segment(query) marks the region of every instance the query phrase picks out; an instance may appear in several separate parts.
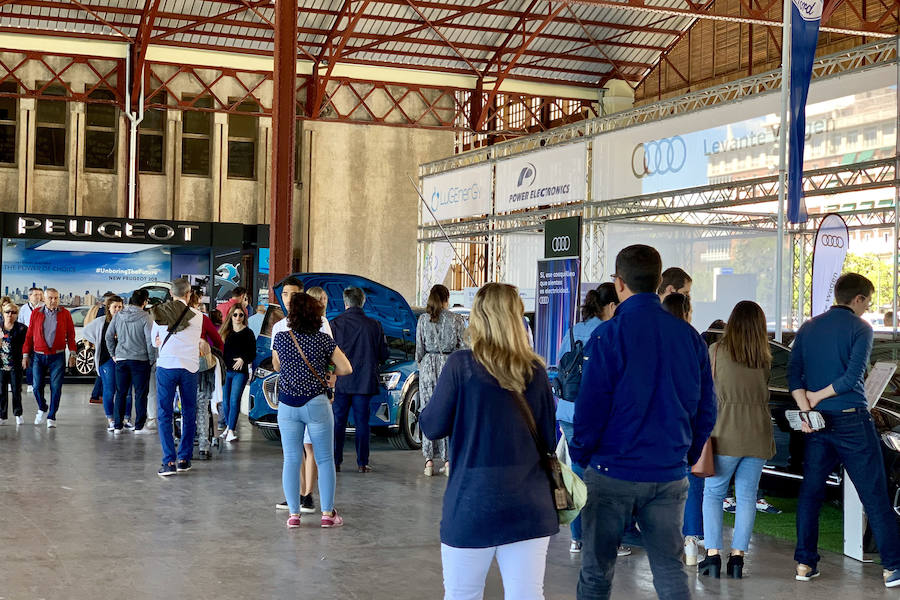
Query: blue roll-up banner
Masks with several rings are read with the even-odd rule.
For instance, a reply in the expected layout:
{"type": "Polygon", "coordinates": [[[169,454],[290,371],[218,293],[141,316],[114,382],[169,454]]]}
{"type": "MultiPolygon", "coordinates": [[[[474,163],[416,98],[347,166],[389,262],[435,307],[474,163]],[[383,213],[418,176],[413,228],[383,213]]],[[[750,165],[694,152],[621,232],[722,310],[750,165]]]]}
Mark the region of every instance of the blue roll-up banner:
{"type": "Polygon", "coordinates": [[[823,11],[824,0],[793,0],[791,23],[790,102],[789,153],[788,186],[788,220],[793,223],[806,222],[808,218],[803,193],[802,183],[806,122],[806,106],[817,42],[819,27],[823,11]]]}
{"type": "Polygon", "coordinates": [[[550,368],[558,365],[558,350],[563,338],[575,322],[575,316],[579,303],[580,259],[576,258],[538,260],[538,274],[535,307],[535,325],[534,338],[535,352],[543,358],[550,368]]]}

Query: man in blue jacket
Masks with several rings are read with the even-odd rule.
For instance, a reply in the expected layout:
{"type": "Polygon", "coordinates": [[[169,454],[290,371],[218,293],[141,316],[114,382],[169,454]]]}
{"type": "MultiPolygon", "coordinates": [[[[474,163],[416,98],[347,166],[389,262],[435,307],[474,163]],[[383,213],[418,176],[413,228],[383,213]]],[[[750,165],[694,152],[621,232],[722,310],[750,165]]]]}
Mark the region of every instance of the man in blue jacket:
{"type": "Polygon", "coordinates": [[[874,290],[872,282],[859,274],[847,273],[837,280],[834,291],[836,304],[826,312],[804,323],[795,339],[789,365],[789,388],[801,411],[814,409],[822,414],[826,425],[823,430],[814,432],[805,425],[806,443],[804,458],[804,476],[798,499],[797,515],[796,580],[807,581],[818,576],[817,563],[818,522],[828,476],[839,464],[843,464],[859,494],[881,555],[885,585],[890,588],[900,585],[900,532],[890,503],[881,447],[866,400],[864,380],[874,336],[871,326],[860,318],[868,310],[874,290]]]}
{"type": "Polygon", "coordinates": [[[343,449],[349,413],[352,407],[354,418],[358,471],[364,473],[373,470],[369,464],[369,418],[371,398],[378,393],[380,364],[388,358],[389,353],[381,324],[376,320],[365,315],[362,307],[366,300],[364,291],[356,287],[349,287],[343,291],[345,311],[330,322],[335,342],[347,357],[353,368],[353,374],[337,378],[333,405],[335,433],[334,438],[334,455],[337,471],[340,471],[343,455],[343,449]]]}
{"type": "Polygon", "coordinates": [[[681,561],[683,542],[681,532],[689,465],[696,462],[715,424],[717,406],[706,344],[690,325],[663,310],[656,291],[661,279],[662,262],[658,252],[647,245],[632,245],[619,252],[613,277],[620,303],[613,318],[595,332],[585,348],[585,365],[574,417],[574,441],[570,449],[573,460],[586,467],[584,480],[588,488],[588,501],[583,511],[583,558],[577,593],[578,600],[609,599],[618,547],[632,513],[636,514],[654,577],[654,585],[660,599],[690,599],[690,592],[681,561]]]}

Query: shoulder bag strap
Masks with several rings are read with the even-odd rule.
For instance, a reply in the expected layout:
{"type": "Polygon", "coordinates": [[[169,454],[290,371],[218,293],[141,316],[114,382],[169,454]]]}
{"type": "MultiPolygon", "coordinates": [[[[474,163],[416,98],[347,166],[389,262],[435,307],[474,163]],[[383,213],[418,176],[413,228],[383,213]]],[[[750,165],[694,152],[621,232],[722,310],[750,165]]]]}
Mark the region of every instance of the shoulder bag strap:
{"type": "Polygon", "coordinates": [[[289,329],[288,331],[298,352],[308,368],[322,385],[323,387],[327,388],[328,386],[325,381],[313,367],[309,361],[302,350],[296,337],[293,331],[289,329]]]}
{"type": "Polygon", "coordinates": [[[574,325],[573,323],[570,327],[569,333],[570,343],[570,351],[574,351],[575,349],[574,329],[574,325]]]}
{"type": "Polygon", "coordinates": [[[521,392],[510,392],[512,396],[516,399],[517,406],[525,421],[543,463],[545,457],[549,455],[549,451],[545,441],[542,436],[538,433],[535,419],[533,413],[524,396],[521,392]]]}
{"type": "Polygon", "coordinates": [[[164,347],[166,343],[176,331],[178,327],[190,309],[190,306],[186,305],[184,310],[174,324],[168,328],[168,333],[160,347],[160,351],[164,347]]]}
{"type": "Polygon", "coordinates": [[[717,358],[717,357],[719,346],[717,342],[716,347],[716,348],[713,354],[712,362],[711,367],[712,365],[712,376],[715,381],[716,372],[717,358]]]}

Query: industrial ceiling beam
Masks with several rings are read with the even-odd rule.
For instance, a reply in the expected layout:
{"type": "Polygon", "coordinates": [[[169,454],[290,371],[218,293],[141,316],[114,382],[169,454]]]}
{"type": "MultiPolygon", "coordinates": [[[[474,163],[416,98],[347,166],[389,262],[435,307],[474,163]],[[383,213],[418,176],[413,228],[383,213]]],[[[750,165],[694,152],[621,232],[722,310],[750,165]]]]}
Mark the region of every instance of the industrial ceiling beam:
{"type": "MultiPolygon", "coordinates": [[[[242,13],[259,6],[271,6],[271,0],[257,0],[253,3],[241,3],[239,7],[201,19],[197,19],[196,16],[183,15],[185,19],[191,19],[191,22],[183,26],[167,31],[163,34],[152,37],[152,41],[155,42],[179,33],[184,33],[193,31],[202,26],[208,24],[215,24],[230,16],[242,13]]],[[[166,18],[174,18],[170,16],[166,18]]]]}
{"type": "Polygon", "coordinates": [[[568,6],[568,2],[560,2],[555,9],[552,9],[552,2],[548,1],[548,13],[535,29],[534,29],[513,54],[502,71],[499,72],[493,84],[493,87],[485,99],[482,106],[481,114],[476,125],[476,131],[480,131],[484,126],[486,118],[503,82],[515,66],[517,62],[527,48],[552,21],[568,6]]]}
{"type": "Polygon", "coordinates": [[[147,52],[157,16],[160,0],[147,0],[132,47],[132,67],[133,77],[131,94],[132,106],[129,110],[133,109],[140,100],[139,96],[144,75],[143,74],[147,52]]]}
{"type": "Polygon", "coordinates": [[[462,53],[460,49],[443,34],[423,13],[413,0],[406,0],[407,5],[412,8],[434,33],[438,35],[451,50],[455,53],[477,74],[479,73],[478,68],[471,62],[467,56],[462,53]]]}

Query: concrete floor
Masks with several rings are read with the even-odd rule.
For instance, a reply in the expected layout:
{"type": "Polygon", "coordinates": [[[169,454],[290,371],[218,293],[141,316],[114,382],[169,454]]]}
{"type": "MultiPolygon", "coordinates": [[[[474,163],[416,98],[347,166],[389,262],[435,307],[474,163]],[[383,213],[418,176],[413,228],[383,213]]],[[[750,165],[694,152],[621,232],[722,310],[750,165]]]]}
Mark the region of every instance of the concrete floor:
{"type": "MultiPolygon", "coordinates": [[[[375,440],[371,462],[378,471],[365,475],[349,472],[339,474],[337,504],[347,522],[341,530],[322,530],[316,518],[307,518],[300,530],[286,530],[284,513],[276,513],[273,505],[281,499],[281,446],[266,441],[243,421],[240,442],[227,447],[210,462],[195,462],[194,471],[165,480],[156,476],[160,455],[158,437],[127,434],[115,438],[106,431],[101,407],[87,404],[88,386],[67,384],[56,430],[33,426],[34,401],[26,397],[26,426],[0,426],[0,600],[38,599],[275,598],[344,598],[408,600],[442,597],[438,526],[445,479],[423,477],[419,453],[392,450],[384,441],[375,440]]],[[[878,565],[863,565],[836,555],[827,555],[820,566],[824,576],[806,585],[792,580],[792,546],[769,538],[754,540],[743,581],[690,578],[696,597],[783,599],[827,595],[844,600],[898,597],[883,587],[878,565]]],[[[568,528],[551,541],[546,578],[547,599],[573,599],[580,560],[568,554],[568,528]]],[[[613,597],[634,599],[655,598],[644,552],[637,550],[633,556],[619,560],[613,597]]],[[[489,576],[485,598],[502,598],[502,587],[495,567],[489,576]]],[[[351,467],[356,460],[349,452],[344,463],[351,467]]]]}

